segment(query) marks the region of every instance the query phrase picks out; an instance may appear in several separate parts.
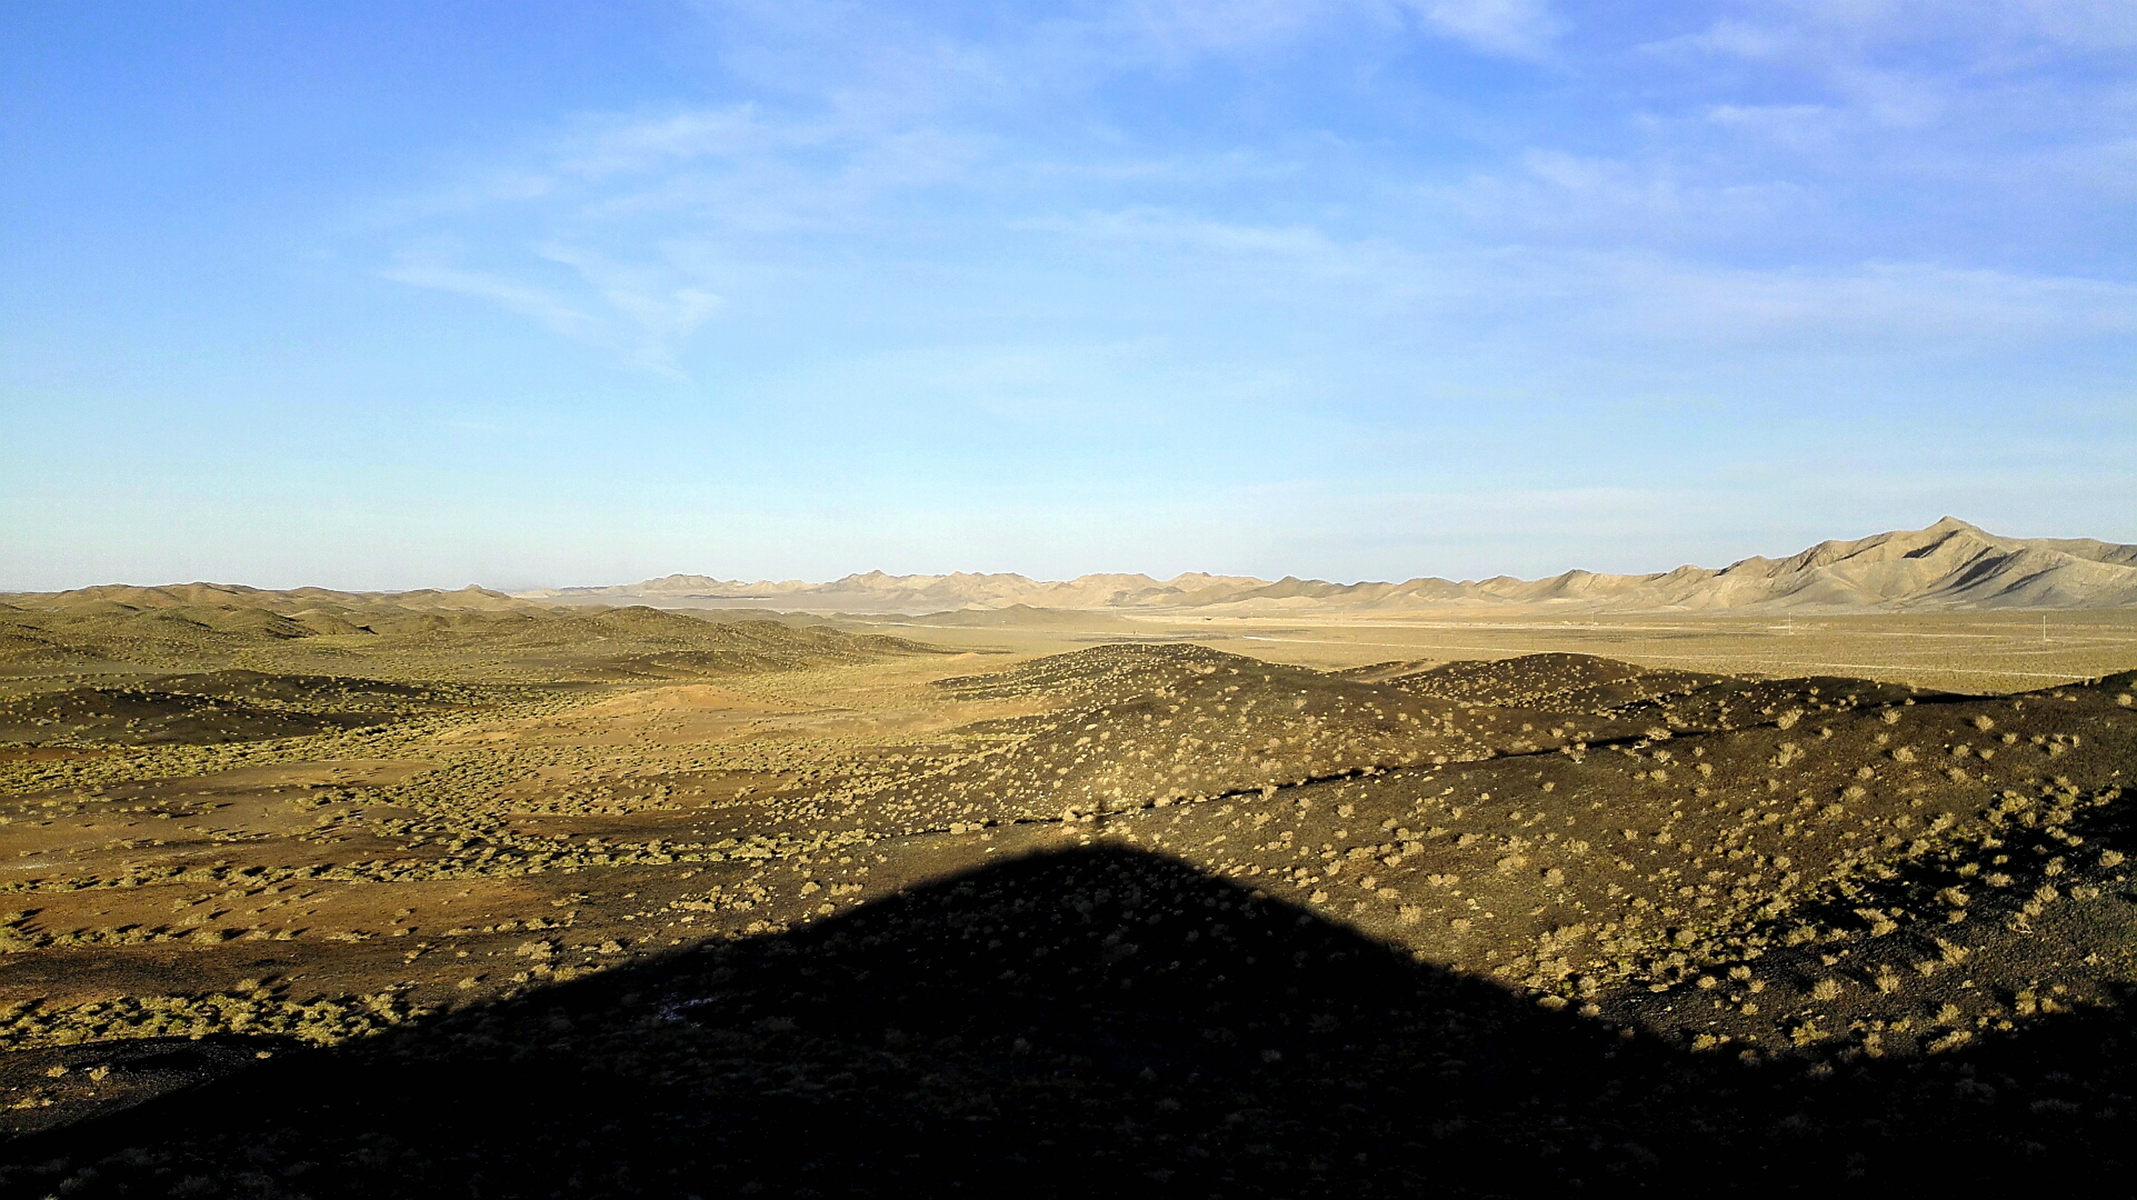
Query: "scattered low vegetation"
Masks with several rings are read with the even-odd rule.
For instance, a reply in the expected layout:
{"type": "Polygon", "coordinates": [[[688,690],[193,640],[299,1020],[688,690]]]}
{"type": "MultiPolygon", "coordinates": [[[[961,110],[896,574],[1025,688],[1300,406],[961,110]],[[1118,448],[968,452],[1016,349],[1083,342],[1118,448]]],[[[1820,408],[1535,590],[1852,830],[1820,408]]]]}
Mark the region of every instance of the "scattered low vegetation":
{"type": "Polygon", "coordinates": [[[1834,676],[1757,679],[1558,653],[1316,671],[1185,644],[1114,644],[1011,662],[817,625],[713,621],[646,610],[543,610],[501,597],[313,597],[297,611],[178,588],[0,608],[0,1078],[9,1194],[935,1194],[996,1184],[1053,1194],[1093,1181],[1222,1195],[1409,1194],[1428,1168],[1448,1191],[1501,1195],[1661,1180],[1911,1187],[1967,1169],[1935,1147],[1954,1141],[1998,1161],[2080,1163],[2103,1180],[2129,1168],[2129,989],[2137,980],[2137,891],[2130,878],[2137,672],[2004,695],[1963,695],[1834,676]]]}

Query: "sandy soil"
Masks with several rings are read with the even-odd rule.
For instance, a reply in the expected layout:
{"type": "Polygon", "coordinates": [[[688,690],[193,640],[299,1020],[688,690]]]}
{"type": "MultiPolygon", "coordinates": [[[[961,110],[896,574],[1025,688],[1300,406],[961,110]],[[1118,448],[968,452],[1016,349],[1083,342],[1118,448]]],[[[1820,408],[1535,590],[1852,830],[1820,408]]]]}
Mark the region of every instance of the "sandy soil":
{"type": "MultiPolygon", "coordinates": [[[[1597,1186],[1665,1160],[1688,1174],[1810,1153],[1836,1174],[1897,1181],[1910,1165],[1835,1123],[1896,1105],[1923,1129],[2120,1168],[2132,1050],[2114,1029],[2137,971],[2129,785],[2136,767],[2137,615],[2103,613],[2035,617],[1364,621],[1136,620],[1142,631],[850,624],[931,644],[753,631],[752,663],[674,658],[691,627],[546,644],[553,675],[433,631],[422,648],[350,651],[332,685],[278,666],[319,652],[261,642],[244,674],[171,658],[18,670],[0,697],[20,727],[0,755],[0,1117],[13,1138],[0,1184],[80,1191],[359,1194],[382,1187],[540,1194],[557,1180],[653,1160],[724,1186],[838,1192],[878,1127],[935,1156],[968,1126],[992,1131],[987,1170],[933,1166],[874,1190],[931,1194],[1060,1155],[1029,1114],[1109,1148],[1054,1182],[1186,1179],[1225,1195],[1390,1190],[1370,1166],[1454,1154],[1462,1190],[1492,1193],[1461,1146],[1528,1146],[1527,1184],[1597,1186]],[[511,1070],[532,1054],[607,1097],[625,1063],[661,1088],[630,1091],[631,1130],[590,1144],[554,1122],[585,1121],[579,1087],[521,1125],[452,1129],[338,1107],[431,1062],[422,1087],[471,1110],[514,1104],[511,1070]],[[751,1130],[767,1088],[814,1148],[776,1161],[742,1139],[687,1140],[707,1120],[751,1130]],[[211,1101],[242,1114],[294,1086],[321,1106],[275,1118],[276,1142],[235,1116],[210,1127],[175,1115],[211,1101]],[[1727,1094],[1692,1138],[1679,1085],[1727,1094]],[[1419,1089],[1425,1077],[1475,1100],[1468,1117],[1419,1089]],[[1823,1116],[1803,1090],[1831,1078],[1847,1096],[1823,1116]],[[1477,1037],[1523,1062],[1516,1089],[1477,1037]],[[301,1163],[358,1163],[329,1180],[301,1163]]],[[[669,1192],[659,1179],[592,1190],[669,1192]]]]}

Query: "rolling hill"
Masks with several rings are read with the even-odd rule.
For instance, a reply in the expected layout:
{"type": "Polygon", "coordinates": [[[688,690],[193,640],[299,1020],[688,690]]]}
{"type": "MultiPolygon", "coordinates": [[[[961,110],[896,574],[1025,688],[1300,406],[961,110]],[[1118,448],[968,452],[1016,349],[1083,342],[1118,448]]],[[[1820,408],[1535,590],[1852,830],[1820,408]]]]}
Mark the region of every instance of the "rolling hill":
{"type": "Polygon", "coordinates": [[[1845,611],[2117,608],[2137,605],[2137,547],[2083,539],[2029,539],[2000,536],[1949,516],[1925,528],[1822,543],[1781,559],[1756,556],[1719,568],[1688,566],[1653,574],[1601,574],[1578,569],[1535,581],[1502,576],[1470,582],[1425,577],[1399,582],[1340,583],[1292,578],[1275,581],[1189,572],[1163,581],[1139,574],[1097,574],[1066,581],[1042,581],[1011,573],[892,576],[876,570],[825,583],[725,581],[701,575],[679,575],[608,587],[548,589],[517,594],[519,599],[553,603],[644,604],[666,608],[758,607],[789,611],[929,614],[1022,607],[1059,610],[1152,611],[1194,610],[1215,613],[1373,612],[1461,606],[1593,611],[1845,611]]]}
{"type": "Polygon", "coordinates": [[[562,606],[538,604],[480,588],[356,594],[317,588],[271,591],[233,585],[194,583],[154,587],[107,585],[65,592],[0,595],[0,673],[60,671],[123,663],[139,667],[241,666],[333,674],[352,669],[423,674],[572,669],[589,678],[674,678],[861,661],[922,651],[903,639],[843,632],[809,621],[767,619],[761,611],[695,615],[638,606],[562,606]]]}

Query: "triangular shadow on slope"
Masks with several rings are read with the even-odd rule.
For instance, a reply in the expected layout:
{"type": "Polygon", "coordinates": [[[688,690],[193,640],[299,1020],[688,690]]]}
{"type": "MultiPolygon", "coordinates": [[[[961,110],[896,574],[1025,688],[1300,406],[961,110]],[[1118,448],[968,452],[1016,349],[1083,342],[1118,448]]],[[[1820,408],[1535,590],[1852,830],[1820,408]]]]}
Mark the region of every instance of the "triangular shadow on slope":
{"type": "Polygon", "coordinates": [[[1178,1195],[1526,1195],[1589,1188],[1762,1192],[1907,1187],[2077,1166],[2118,1178],[2128,1119],[2063,1107],[2027,1082],[2130,1060],[2125,1013],[2068,1021],[1979,1059],[1847,1068],[1831,1079],[1682,1050],[1427,964],[1300,909],[1144,851],[1102,846],[1006,861],[780,935],[697,948],[516,998],[425,1019],[363,1044],[278,1058],[252,1071],[17,1146],[17,1161],[104,1161],[82,1193],[341,1195],[1088,1195],[1101,1190],[1178,1195]]]}

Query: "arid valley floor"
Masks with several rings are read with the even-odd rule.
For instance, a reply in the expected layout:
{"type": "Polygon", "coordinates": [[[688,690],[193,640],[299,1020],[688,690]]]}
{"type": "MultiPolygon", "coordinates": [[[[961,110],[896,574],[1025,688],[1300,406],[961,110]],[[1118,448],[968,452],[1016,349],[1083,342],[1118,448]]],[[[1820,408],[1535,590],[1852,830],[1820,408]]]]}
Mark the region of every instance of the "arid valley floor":
{"type": "Polygon", "coordinates": [[[266,593],[195,587],[4,597],[0,647],[0,1194],[141,1196],[1087,1194],[1096,1187],[1197,1196],[1916,1190],[2065,1173],[2122,1195],[2137,1168],[2137,884],[2137,610],[1833,616],[1266,616],[1038,611],[828,619],[528,603],[491,593],[266,593]]]}

